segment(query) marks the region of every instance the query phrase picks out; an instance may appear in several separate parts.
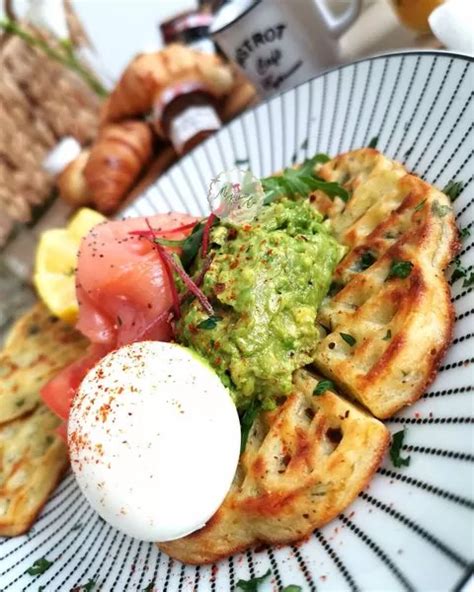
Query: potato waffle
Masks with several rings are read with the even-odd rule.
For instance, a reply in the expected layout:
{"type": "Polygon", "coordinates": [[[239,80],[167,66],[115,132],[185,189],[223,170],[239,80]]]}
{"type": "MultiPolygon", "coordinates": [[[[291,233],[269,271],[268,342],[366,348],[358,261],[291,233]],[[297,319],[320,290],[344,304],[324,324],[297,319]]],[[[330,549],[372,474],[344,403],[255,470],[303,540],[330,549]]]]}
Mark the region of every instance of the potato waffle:
{"type": "Polygon", "coordinates": [[[386,158],[373,149],[362,149],[339,156],[322,166],[318,174],[325,179],[342,183],[353,194],[345,208],[328,212],[337,238],[351,249],[336,269],[333,285],[333,295],[323,303],[318,316],[319,321],[330,333],[318,344],[314,362],[319,371],[332,378],[341,389],[362,403],[377,417],[386,418],[417,399],[434,377],[439,362],[450,342],[454,317],[449,287],[442,273],[458,249],[457,231],[449,199],[441,192],[405,171],[400,165],[386,158]],[[399,262],[410,273],[397,275],[395,265],[399,262]]]}
{"type": "Polygon", "coordinates": [[[24,533],[28,530],[50,494],[54,489],[68,465],[67,446],[55,432],[60,420],[43,405],[39,404],[33,412],[13,421],[0,425],[0,535],[13,536],[24,533]]]}
{"type": "Polygon", "coordinates": [[[0,354],[0,424],[14,419],[34,409],[40,401],[39,389],[62,368],[82,355],[87,345],[87,340],[78,333],[74,328],[52,316],[43,304],[38,303],[17,321],[7,338],[4,349],[0,354]]]}
{"type": "Polygon", "coordinates": [[[258,543],[281,544],[297,541],[309,536],[313,530],[328,522],[344,509],[365,486],[380,463],[389,441],[389,432],[382,423],[329,390],[318,396],[313,394],[318,379],[306,371],[299,371],[295,378],[295,391],[276,411],[264,413],[255,421],[231,488],[222,505],[205,527],[187,537],[158,545],[162,550],[185,563],[198,564],[213,562],[258,543]]]}
{"type": "Polygon", "coordinates": [[[37,304],[16,322],[7,338],[4,350],[0,354],[0,535],[13,536],[26,532],[33,522],[68,465],[67,447],[55,432],[60,420],[40,402],[39,392],[42,386],[62,368],[85,352],[87,342],[74,328],[51,316],[43,304],[37,304]]]}

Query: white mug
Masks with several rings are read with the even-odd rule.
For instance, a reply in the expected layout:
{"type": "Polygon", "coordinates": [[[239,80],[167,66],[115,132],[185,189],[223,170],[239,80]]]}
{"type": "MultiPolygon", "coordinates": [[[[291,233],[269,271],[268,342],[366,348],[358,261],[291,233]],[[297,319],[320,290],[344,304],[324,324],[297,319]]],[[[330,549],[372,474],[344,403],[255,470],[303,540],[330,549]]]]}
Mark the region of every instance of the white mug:
{"type": "Polygon", "coordinates": [[[338,38],[356,19],[360,10],[361,0],[347,0],[343,3],[348,6],[341,15],[335,16],[329,9],[325,0],[235,0],[229,4],[224,5],[217,14],[211,28],[212,37],[229,60],[238,64],[246,76],[252,81],[263,96],[267,97],[292,87],[313,77],[320,72],[338,62],[339,52],[338,38]]]}

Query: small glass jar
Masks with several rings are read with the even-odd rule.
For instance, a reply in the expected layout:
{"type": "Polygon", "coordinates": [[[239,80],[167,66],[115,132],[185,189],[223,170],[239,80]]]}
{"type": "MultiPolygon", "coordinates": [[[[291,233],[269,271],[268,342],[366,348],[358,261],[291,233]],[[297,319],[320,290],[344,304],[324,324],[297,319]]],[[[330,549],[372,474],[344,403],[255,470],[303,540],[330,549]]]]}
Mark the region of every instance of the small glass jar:
{"type": "Polygon", "coordinates": [[[195,82],[188,82],[174,85],[166,88],[157,99],[154,106],[153,117],[157,131],[170,141],[178,154],[182,155],[190,150],[220,128],[222,123],[217,110],[217,103],[214,96],[204,84],[195,82]]]}
{"type": "Polygon", "coordinates": [[[179,15],[161,24],[160,28],[164,43],[167,45],[174,42],[181,43],[199,51],[213,54],[216,50],[214,43],[210,36],[210,28],[213,18],[212,14],[207,11],[190,11],[179,15]]]}

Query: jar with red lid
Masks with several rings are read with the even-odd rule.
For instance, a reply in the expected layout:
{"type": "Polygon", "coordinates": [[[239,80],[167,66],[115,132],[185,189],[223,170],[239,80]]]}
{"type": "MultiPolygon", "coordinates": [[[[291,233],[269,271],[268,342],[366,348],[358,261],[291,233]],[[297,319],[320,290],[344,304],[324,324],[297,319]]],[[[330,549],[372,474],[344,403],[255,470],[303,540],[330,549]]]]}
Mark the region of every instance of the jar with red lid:
{"type": "Polygon", "coordinates": [[[160,93],[155,102],[153,112],[153,118],[155,127],[160,134],[170,141],[178,154],[182,155],[190,150],[220,128],[222,123],[217,111],[217,103],[216,98],[206,85],[201,82],[182,82],[169,86],[160,93]]]}
{"type": "Polygon", "coordinates": [[[177,16],[161,24],[160,29],[165,45],[175,42],[184,44],[197,50],[215,54],[216,48],[210,36],[210,28],[213,18],[212,14],[206,11],[188,11],[177,16]]]}

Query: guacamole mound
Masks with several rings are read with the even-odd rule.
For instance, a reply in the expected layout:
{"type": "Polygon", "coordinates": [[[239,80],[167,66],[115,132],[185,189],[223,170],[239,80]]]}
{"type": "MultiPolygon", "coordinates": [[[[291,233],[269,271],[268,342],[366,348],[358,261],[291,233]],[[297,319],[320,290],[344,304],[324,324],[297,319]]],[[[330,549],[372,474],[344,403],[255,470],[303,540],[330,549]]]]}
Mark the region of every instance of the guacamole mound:
{"type": "MultiPolygon", "coordinates": [[[[208,317],[196,299],[183,305],[181,318],[177,326],[178,340],[203,355],[231,389],[238,410],[246,409],[256,396],[265,409],[274,408],[277,398],[291,393],[293,372],[310,362],[319,338],[319,331],[315,323],[317,310],[328,290],[334,270],[344,253],[344,248],[331,235],[322,221],[322,217],[306,200],[296,201],[285,199],[264,207],[253,223],[237,226],[222,222],[210,232],[210,253],[214,258],[205,276],[202,289],[214,307],[215,317],[208,317]]],[[[198,255],[194,272],[199,273],[203,263],[202,258],[198,255]]]]}

